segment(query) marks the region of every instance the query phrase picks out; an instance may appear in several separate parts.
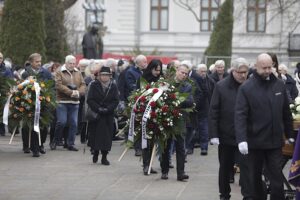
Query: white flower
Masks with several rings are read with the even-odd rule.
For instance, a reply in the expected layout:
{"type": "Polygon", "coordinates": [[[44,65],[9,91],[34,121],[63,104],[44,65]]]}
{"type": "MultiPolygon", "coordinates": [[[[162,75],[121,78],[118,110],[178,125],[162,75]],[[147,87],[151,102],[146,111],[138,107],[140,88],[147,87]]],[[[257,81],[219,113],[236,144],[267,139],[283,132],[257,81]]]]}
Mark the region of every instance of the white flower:
{"type": "Polygon", "coordinates": [[[296,106],[293,104],[291,104],[289,105],[290,109],[294,108],[296,106]]]}
{"type": "Polygon", "coordinates": [[[300,97],[299,96],[295,98],[295,103],[296,105],[300,104],[300,97]]]}
{"type": "Polygon", "coordinates": [[[300,106],[299,104],[296,108],[296,111],[299,112],[300,112],[300,106]]]}

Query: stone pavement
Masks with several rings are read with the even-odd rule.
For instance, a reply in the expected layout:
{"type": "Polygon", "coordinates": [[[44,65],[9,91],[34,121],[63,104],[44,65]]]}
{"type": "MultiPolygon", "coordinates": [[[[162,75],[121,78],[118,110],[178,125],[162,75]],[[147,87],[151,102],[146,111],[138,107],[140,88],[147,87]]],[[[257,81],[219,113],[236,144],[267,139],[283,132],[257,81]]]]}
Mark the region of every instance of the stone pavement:
{"type": "MultiPolygon", "coordinates": [[[[134,150],[128,150],[121,162],[117,161],[124,149],[120,142],[113,142],[112,150],[108,156],[111,166],[104,166],[100,164],[93,164],[88,147],[84,155],[84,144],[77,144],[80,150],[77,152],[68,151],[58,146],[56,151],[50,151],[48,143],[46,146],[47,154],[37,158],[33,158],[31,154],[23,154],[22,149],[21,137],[18,134],[14,139],[11,145],[8,144],[10,136],[0,137],[0,200],[111,200],[176,200],[174,199],[183,200],[191,199],[204,200],[219,200],[217,183],[218,175],[217,147],[210,145],[208,156],[200,156],[200,149],[195,149],[194,154],[188,157],[188,163],[186,163],[186,171],[190,178],[187,182],[180,182],[176,180],[176,169],[170,169],[168,180],[160,180],[160,173],[148,176],[143,176],[140,159],[134,156],[134,150]]],[[[237,173],[235,177],[235,183],[231,184],[232,190],[232,200],[241,200],[240,189],[237,183],[239,178],[237,173]]],[[[159,171],[160,169],[158,160],[155,158],[153,168],[159,171]]],[[[81,139],[77,136],[76,143],[81,139]]]]}

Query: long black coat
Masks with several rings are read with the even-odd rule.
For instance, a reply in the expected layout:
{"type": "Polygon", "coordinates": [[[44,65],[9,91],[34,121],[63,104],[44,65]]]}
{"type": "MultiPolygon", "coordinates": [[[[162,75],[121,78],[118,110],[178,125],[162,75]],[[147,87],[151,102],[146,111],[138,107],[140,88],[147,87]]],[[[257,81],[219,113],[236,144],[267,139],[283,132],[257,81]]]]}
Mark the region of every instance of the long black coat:
{"type": "Polygon", "coordinates": [[[87,97],[87,103],[94,112],[98,112],[99,107],[104,107],[108,109],[108,114],[99,114],[97,120],[93,122],[89,122],[89,129],[92,133],[91,143],[91,147],[95,150],[102,150],[109,151],[111,150],[113,133],[114,123],[114,112],[119,102],[119,97],[117,87],[113,82],[105,99],[104,98],[106,93],[103,89],[100,81],[96,80],[91,83],[87,97]]]}
{"type": "Polygon", "coordinates": [[[217,83],[213,92],[213,93],[210,105],[209,114],[209,132],[210,138],[219,138],[221,144],[233,145],[237,145],[235,136],[234,127],[234,107],[236,99],[237,92],[240,85],[239,83],[235,81],[232,74],[231,74],[222,80],[217,83]]]}
{"type": "Polygon", "coordinates": [[[235,111],[235,131],[238,144],[239,142],[248,142],[248,147],[251,149],[273,149],[282,147],[283,143],[283,133],[285,133],[286,137],[290,138],[293,130],[292,123],[292,118],[285,86],[283,82],[275,77],[272,73],[270,76],[270,80],[263,80],[255,71],[252,77],[249,78],[244,84],[240,86],[237,97],[235,111]]]}

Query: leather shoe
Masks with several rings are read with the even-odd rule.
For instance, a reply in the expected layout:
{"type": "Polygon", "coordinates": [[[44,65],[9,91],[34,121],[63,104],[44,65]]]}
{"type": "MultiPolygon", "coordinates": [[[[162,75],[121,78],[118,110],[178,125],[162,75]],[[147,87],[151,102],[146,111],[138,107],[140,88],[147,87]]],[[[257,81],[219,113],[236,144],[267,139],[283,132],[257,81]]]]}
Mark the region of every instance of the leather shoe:
{"type": "Polygon", "coordinates": [[[93,163],[97,163],[98,159],[98,155],[94,154],[93,157],[93,163]]]}
{"type": "Polygon", "coordinates": [[[53,141],[50,145],[50,149],[53,150],[57,149],[56,148],[56,143],[54,142],[53,141]]]}
{"type": "Polygon", "coordinates": [[[202,148],[201,153],[202,156],[206,156],[208,153],[209,152],[205,149],[203,149],[202,148]]]}
{"type": "Polygon", "coordinates": [[[166,173],[162,173],[161,178],[161,179],[166,180],[168,179],[168,174],[166,173]]]}
{"type": "Polygon", "coordinates": [[[78,151],[78,149],[73,146],[69,146],[68,149],[70,151],[78,151]]]}
{"type": "Polygon", "coordinates": [[[101,162],[101,164],[106,165],[110,165],[110,162],[106,159],[102,159],[101,162]]]}
{"type": "Polygon", "coordinates": [[[33,152],[32,158],[33,157],[40,157],[40,156],[39,152],[33,152]]]}
{"type": "Polygon", "coordinates": [[[186,181],[188,178],[189,180],[189,176],[185,174],[181,174],[183,175],[178,175],[177,178],[178,181],[186,181]]]}
{"type": "Polygon", "coordinates": [[[153,174],[157,174],[157,171],[151,168],[150,173],[153,174]]]}
{"type": "Polygon", "coordinates": [[[30,153],[31,152],[29,148],[25,148],[23,149],[24,153],[30,153]]]}
{"type": "Polygon", "coordinates": [[[45,154],[46,152],[44,148],[44,146],[40,146],[39,149],[39,150],[41,154],[45,154]]]}

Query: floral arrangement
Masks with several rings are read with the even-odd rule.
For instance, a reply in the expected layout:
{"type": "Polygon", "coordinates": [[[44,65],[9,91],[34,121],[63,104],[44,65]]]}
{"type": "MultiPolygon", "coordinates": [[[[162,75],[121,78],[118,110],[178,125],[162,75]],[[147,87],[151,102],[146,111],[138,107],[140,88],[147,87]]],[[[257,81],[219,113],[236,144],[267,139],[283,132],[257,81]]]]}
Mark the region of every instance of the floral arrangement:
{"type": "Polygon", "coordinates": [[[8,96],[9,96],[10,91],[10,87],[11,89],[15,83],[14,80],[4,77],[1,77],[0,80],[0,116],[2,116],[3,109],[8,96]]]}
{"type": "Polygon", "coordinates": [[[134,127],[133,134],[135,140],[139,140],[143,137],[143,133],[145,134],[145,138],[153,143],[157,143],[160,151],[164,150],[166,143],[169,138],[174,138],[178,134],[182,134],[181,131],[184,125],[183,117],[183,112],[190,111],[193,109],[181,109],[180,104],[187,98],[189,94],[185,93],[180,93],[178,89],[173,86],[173,83],[165,79],[161,78],[155,83],[148,84],[145,80],[141,79],[141,89],[136,90],[129,98],[129,102],[128,106],[127,113],[130,117],[130,121],[128,124],[130,133],[130,123],[134,123],[134,127]],[[134,114],[134,118],[132,117],[134,114]]]}
{"type": "Polygon", "coordinates": [[[40,112],[39,123],[40,127],[48,126],[51,121],[53,117],[52,112],[56,105],[55,101],[54,90],[54,81],[51,80],[38,82],[34,79],[30,79],[28,83],[28,80],[25,85],[24,82],[16,82],[16,85],[12,91],[11,96],[9,100],[9,114],[8,118],[9,126],[17,127],[22,120],[23,126],[32,127],[33,125],[33,121],[35,116],[36,108],[36,90],[37,82],[40,89],[39,99],[40,101],[40,112]]]}
{"type": "Polygon", "coordinates": [[[296,98],[293,104],[290,104],[290,107],[292,114],[294,120],[300,120],[300,97],[296,97],[296,98]]]}

